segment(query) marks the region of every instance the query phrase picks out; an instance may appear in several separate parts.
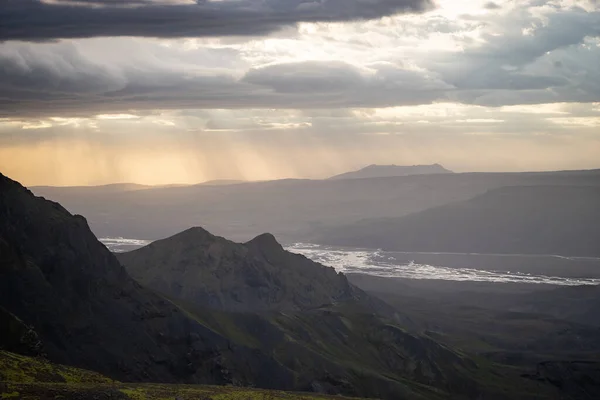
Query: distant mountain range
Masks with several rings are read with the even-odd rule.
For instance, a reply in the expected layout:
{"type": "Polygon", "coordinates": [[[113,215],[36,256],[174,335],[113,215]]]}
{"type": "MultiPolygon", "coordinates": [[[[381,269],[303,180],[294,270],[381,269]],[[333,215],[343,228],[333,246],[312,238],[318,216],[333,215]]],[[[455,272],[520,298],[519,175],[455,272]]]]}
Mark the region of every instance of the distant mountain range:
{"type": "Polygon", "coordinates": [[[219,179],[217,180],[211,180],[200,183],[199,185],[210,185],[214,186],[225,185],[229,185],[243,183],[248,182],[243,180],[223,179],[219,179]]]}
{"type": "Polygon", "coordinates": [[[68,186],[34,186],[30,188],[37,191],[51,191],[54,189],[59,189],[67,191],[74,194],[81,193],[114,193],[141,190],[175,188],[190,186],[201,186],[199,185],[215,186],[235,184],[247,182],[242,180],[233,180],[223,179],[221,180],[211,180],[195,184],[179,184],[179,183],[156,185],[149,185],[133,183],[116,183],[101,185],[68,186]]]}
{"type": "Polygon", "coordinates": [[[385,177],[357,179],[313,180],[284,180],[225,185],[201,185],[117,191],[103,187],[80,188],[42,187],[31,188],[34,193],[59,202],[72,212],[85,215],[94,233],[100,237],[119,237],[154,240],[166,237],[194,226],[201,226],[216,234],[242,243],[264,232],[271,232],[283,243],[308,241],[309,233],[317,229],[351,224],[363,219],[399,217],[431,208],[469,199],[493,189],[508,186],[600,186],[600,170],[525,173],[455,173],[385,177]]]}
{"type": "Polygon", "coordinates": [[[440,174],[453,173],[439,164],[425,165],[402,166],[394,165],[378,165],[372,164],[361,169],[354,171],[344,173],[330,177],[331,180],[340,179],[355,179],[366,178],[385,177],[432,174],[440,174]]]}
{"type": "Polygon", "coordinates": [[[600,257],[600,186],[518,186],[495,189],[466,201],[456,202],[397,218],[368,219],[352,224],[319,231],[311,238],[317,243],[364,247],[381,248],[389,250],[431,252],[524,254],[555,254],[567,256],[600,257]]]}

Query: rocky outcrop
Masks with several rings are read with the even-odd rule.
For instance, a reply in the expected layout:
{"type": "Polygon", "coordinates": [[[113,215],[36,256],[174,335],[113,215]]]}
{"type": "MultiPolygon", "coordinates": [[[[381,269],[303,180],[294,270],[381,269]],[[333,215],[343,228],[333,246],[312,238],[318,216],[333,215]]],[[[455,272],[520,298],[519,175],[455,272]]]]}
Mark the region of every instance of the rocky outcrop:
{"type": "Polygon", "coordinates": [[[0,307],[0,350],[10,351],[29,356],[44,356],[43,344],[38,335],[32,327],[27,325],[15,315],[0,307]]]}
{"type": "Polygon", "coordinates": [[[195,227],[163,240],[156,241],[145,247],[126,253],[116,255],[132,276],[145,286],[191,303],[231,311],[251,311],[284,310],[293,311],[314,309],[325,305],[354,300],[368,300],[369,296],[349,283],[346,277],[332,268],[318,264],[303,256],[286,251],[271,234],[263,234],[244,244],[239,244],[211,234],[202,228],[195,227]]]}

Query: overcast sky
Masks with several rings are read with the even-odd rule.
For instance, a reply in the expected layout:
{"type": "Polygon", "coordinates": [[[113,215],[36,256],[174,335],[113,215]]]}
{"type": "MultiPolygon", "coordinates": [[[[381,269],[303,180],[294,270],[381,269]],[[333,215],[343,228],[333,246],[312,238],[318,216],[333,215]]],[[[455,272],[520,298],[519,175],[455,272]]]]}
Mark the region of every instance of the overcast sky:
{"type": "Polygon", "coordinates": [[[439,163],[454,171],[504,171],[600,168],[600,0],[501,0],[495,1],[419,0],[0,0],[0,172],[29,185],[68,185],[134,182],[151,184],[199,182],[212,179],[272,179],[290,177],[320,178],[373,163],[418,164],[439,163]]]}

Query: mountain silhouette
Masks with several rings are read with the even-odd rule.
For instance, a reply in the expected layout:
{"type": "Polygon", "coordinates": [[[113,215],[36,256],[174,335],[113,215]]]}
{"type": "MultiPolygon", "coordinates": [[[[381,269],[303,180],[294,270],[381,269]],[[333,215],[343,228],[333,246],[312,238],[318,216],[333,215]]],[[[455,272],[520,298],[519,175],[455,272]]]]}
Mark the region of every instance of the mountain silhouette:
{"type": "Polygon", "coordinates": [[[342,179],[358,179],[363,178],[386,177],[435,174],[442,174],[453,173],[439,164],[406,166],[390,165],[380,165],[372,164],[358,170],[344,173],[330,177],[331,180],[342,179]]]}

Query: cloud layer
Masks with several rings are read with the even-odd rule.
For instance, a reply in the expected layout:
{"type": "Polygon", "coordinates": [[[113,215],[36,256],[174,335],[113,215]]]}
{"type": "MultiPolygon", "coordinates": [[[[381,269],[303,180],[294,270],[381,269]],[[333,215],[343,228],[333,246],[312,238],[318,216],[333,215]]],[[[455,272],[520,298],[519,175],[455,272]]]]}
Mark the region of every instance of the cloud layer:
{"type": "Polygon", "coordinates": [[[251,36],[264,35],[301,22],[335,22],[377,18],[403,12],[423,12],[432,6],[430,0],[233,0],[218,1],[202,0],[197,1],[87,0],[4,0],[0,12],[0,40],[26,40],[39,41],[63,38],[78,38],[126,36],[174,38],[184,37],[251,36]]]}
{"type": "Polygon", "coordinates": [[[400,104],[425,104],[444,97],[444,91],[452,87],[422,72],[408,70],[396,64],[381,63],[360,67],[341,61],[334,62],[312,61],[285,63],[249,69],[236,78],[234,70],[225,72],[208,68],[197,68],[191,72],[185,65],[172,65],[168,69],[159,64],[148,64],[141,68],[94,63],[84,58],[77,48],[71,45],[58,44],[53,45],[21,45],[0,47],[0,64],[4,66],[4,72],[0,76],[0,116],[31,115],[65,115],[109,113],[124,110],[216,108],[325,108],[386,106],[400,104]]]}
{"type": "MultiPolygon", "coordinates": [[[[494,7],[482,2],[478,13],[450,17],[436,10],[419,16],[401,16],[361,23],[331,24],[303,24],[294,35],[228,42],[224,39],[161,40],[122,38],[67,40],[49,43],[6,42],[0,45],[0,116],[11,117],[54,115],[91,115],[135,110],[172,109],[314,108],[383,107],[453,101],[460,103],[499,107],[505,105],[600,101],[600,13],[593,2],[586,8],[561,2],[536,2],[503,3],[494,7]]],[[[228,15],[229,11],[241,9],[250,14],[260,8],[291,11],[283,14],[295,21],[307,12],[333,19],[375,16],[404,9],[419,9],[420,5],[393,1],[358,1],[341,3],[337,0],[316,2],[280,1],[249,1],[243,8],[239,1],[204,2],[196,4],[137,1],[124,8],[111,0],[95,1],[96,7],[68,1],[49,4],[27,0],[14,3],[0,11],[27,9],[27,5],[84,14],[136,13],[165,8],[217,9],[228,15]]],[[[0,30],[10,30],[10,25],[26,27],[24,20],[6,19],[0,30]]],[[[43,35],[43,23],[39,28],[17,30],[23,34],[43,35]]],[[[48,23],[59,32],[77,32],[58,23],[48,23]]],[[[52,14],[36,13],[37,17],[52,22],[52,14]]],[[[244,17],[235,29],[252,24],[244,17]]],[[[90,25],[99,30],[103,25],[99,23],[90,25]]],[[[76,25],[85,17],[72,19],[76,25]]]]}
{"type": "Polygon", "coordinates": [[[428,3],[375,0],[325,0],[310,2],[294,0],[232,0],[199,2],[186,0],[101,0],[0,1],[0,159],[0,170],[28,183],[91,184],[127,180],[147,183],[190,182],[222,178],[264,179],[288,177],[323,177],[373,163],[419,164],[439,162],[456,171],[597,168],[600,149],[600,2],[587,0],[436,0],[437,8],[418,14],[428,3]]]}

